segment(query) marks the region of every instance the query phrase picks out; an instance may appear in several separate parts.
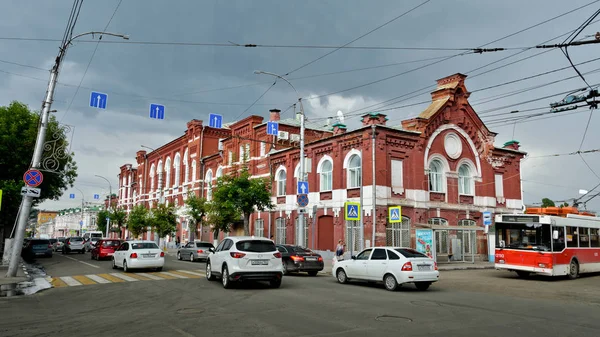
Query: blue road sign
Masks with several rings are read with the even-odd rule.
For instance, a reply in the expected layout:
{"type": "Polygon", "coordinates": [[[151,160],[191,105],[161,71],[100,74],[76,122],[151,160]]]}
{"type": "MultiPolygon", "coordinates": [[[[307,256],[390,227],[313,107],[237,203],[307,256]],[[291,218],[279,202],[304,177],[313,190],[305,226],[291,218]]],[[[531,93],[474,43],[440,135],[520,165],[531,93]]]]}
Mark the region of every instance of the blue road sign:
{"type": "Polygon", "coordinates": [[[278,123],[276,122],[267,122],[267,134],[270,135],[278,135],[278,123]]]}
{"type": "Polygon", "coordinates": [[[394,207],[389,207],[389,222],[392,223],[397,223],[402,222],[401,215],[401,206],[392,206],[394,207]]]}
{"type": "Polygon", "coordinates": [[[98,92],[93,92],[92,90],[90,98],[90,106],[93,107],[102,109],[106,109],[107,101],[107,94],[102,93],[98,92]]]}
{"type": "Polygon", "coordinates": [[[346,202],[344,206],[345,210],[345,220],[358,221],[360,220],[360,203],[356,202],[346,202]]]}
{"type": "Polygon", "coordinates": [[[483,213],[483,222],[484,226],[490,226],[492,223],[492,218],[491,213],[490,211],[486,211],[484,212],[483,213]]]}
{"type": "Polygon", "coordinates": [[[75,198],[75,194],[70,194],[69,197],[70,199],[74,199],[75,198]]]}
{"type": "Polygon", "coordinates": [[[306,207],[307,206],[309,202],[308,195],[306,194],[298,194],[297,197],[297,201],[298,205],[302,207],[306,207]]]}
{"type": "Polygon", "coordinates": [[[83,225],[83,221],[81,219],[79,222],[80,225],[83,225]]]}
{"type": "Polygon", "coordinates": [[[215,128],[222,128],[222,121],[223,119],[222,115],[214,114],[209,114],[209,126],[215,128]]]}
{"type": "Polygon", "coordinates": [[[99,199],[100,198],[99,194],[94,194],[94,199],[99,199]]]}
{"type": "Polygon", "coordinates": [[[309,189],[308,182],[306,181],[298,181],[297,184],[297,194],[305,194],[309,193],[309,189]]]}
{"type": "Polygon", "coordinates": [[[149,117],[155,119],[159,119],[163,120],[165,117],[165,107],[164,105],[154,104],[150,104],[150,106],[149,117]]]}

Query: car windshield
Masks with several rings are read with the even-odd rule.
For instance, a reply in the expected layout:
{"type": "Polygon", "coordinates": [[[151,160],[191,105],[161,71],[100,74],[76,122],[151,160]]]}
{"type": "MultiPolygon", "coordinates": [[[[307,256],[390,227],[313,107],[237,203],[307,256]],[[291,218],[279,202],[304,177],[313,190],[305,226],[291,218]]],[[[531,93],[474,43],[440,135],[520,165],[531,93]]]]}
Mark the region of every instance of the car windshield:
{"type": "Polygon", "coordinates": [[[310,253],[313,252],[309,249],[303,247],[297,246],[292,246],[291,249],[293,252],[298,253],[310,253]]]}
{"type": "Polygon", "coordinates": [[[31,241],[33,245],[47,245],[51,242],[48,240],[33,240],[31,241]]]}
{"type": "Polygon", "coordinates": [[[413,249],[407,248],[396,248],[395,250],[397,251],[405,257],[410,258],[427,258],[429,257],[413,249]]]}
{"type": "Polygon", "coordinates": [[[113,241],[105,241],[102,243],[102,247],[118,247],[120,245],[120,241],[116,240],[111,240],[113,241]]]}
{"type": "Polygon", "coordinates": [[[83,238],[79,237],[74,237],[69,240],[71,241],[83,241],[83,238]]]}
{"type": "Polygon", "coordinates": [[[58,238],[59,243],[60,242],[64,242],[65,240],[65,238],[58,238]]]}
{"type": "Polygon", "coordinates": [[[132,249],[136,250],[139,249],[157,249],[159,248],[157,244],[153,242],[143,242],[141,243],[131,243],[132,249]]]}
{"type": "Polygon", "coordinates": [[[50,239],[51,244],[52,243],[56,243],[57,241],[57,239],[50,239]]]}
{"type": "Polygon", "coordinates": [[[206,247],[207,248],[214,248],[214,247],[211,243],[203,242],[197,242],[196,245],[197,247],[202,248],[206,247]]]}
{"type": "Polygon", "coordinates": [[[240,241],[236,243],[236,247],[239,251],[252,252],[269,252],[276,251],[275,245],[272,241],[260,240],[243,240],[245,241],[240,241]]]}

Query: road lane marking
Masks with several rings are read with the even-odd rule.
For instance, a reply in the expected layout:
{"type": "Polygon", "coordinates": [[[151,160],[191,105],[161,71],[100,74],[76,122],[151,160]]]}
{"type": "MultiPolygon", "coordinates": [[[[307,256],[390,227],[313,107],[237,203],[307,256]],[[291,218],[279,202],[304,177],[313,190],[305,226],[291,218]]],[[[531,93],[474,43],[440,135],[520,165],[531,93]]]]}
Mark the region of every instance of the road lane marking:
{"type": "Polygon", "coordinates": [[[58,278],[53,278],[51,282],[52,286],[56,288],[65,287],[67,287],[67,284],[65,282],[58,278]]]}
{"type": "Polygon", "coordinates": [[[170,275],[165,274],[162,272],[153,272],[148,274],[153,275],[159,277],[163,279],[174,279],[178,278],[170,275]]]}
{"type": "Polygon", "coordinates": [[[82,261],[78,260],[74,258],[64,255],[59,255],[65,257],[65,258],[84,264],[95,268],[99,268],[101,267],[82,261]]]}
{"type": "Polygon", "coordinates": [[[139,281],[139,280],[128,276],[120,273],[111,273],[110,275],[117,277],[129,282],[135,281],[139,281]]]}
{"type": "Polygon", "coordinates": [[[146,277],[152,280],[163,280],[165,279],[154,275],[153,275],[146,273],[138,273],[135,275],[146,277]]]}
{"type": "Polygon", "coordinates": [[[205,276],[205,273],[197,273],[192,271],[184,270],[177,270],[178,272],[183,273],[194,275],[201,277],[205,276]]]}
{"type": "Polygon", "coordinates": [[[86,285],[90,285],[97,284],[97,283],[86,276],[80,275],[76,276],[72,276],[75,280],[79,281],[81,284],[86,285]]]}
{"type": "Polygon", "coordinates": [[[65,277],[60,277],[61,280],[65,282],[68,286],[78,286],[82,285],[82,284],[73,278],[68,276],[63,276],[65,277]]]}
{"type": "Polygon", "coordinates": [[[150,279],[144,276],[138,275],[141,273],[130,273],[132,274],[128,274],[128,276],[134,278],[138,280],[146,281],[150,279]]]}
{"type": "Polygon", "coordinates": [[[97,282],[97,283],[104,284],[111,283],[110,281],[103,278],[97,275],[86,275],[86,277],[87,277],[97,282]]]}
{"type": "Polygon", "coordinates": [[[125,281],[121,279],[108,274],[98,274],[98,276],[99,276],[110,281],[114,283],[125,282],[125,281]]]}
{"type": "Polygon", "coordinates": [[[161,272],[161,274],[166,275],[167,275],[178,278],[188,278],[190,277],[182,275],[175,273],[177,272],[161,272]]]}

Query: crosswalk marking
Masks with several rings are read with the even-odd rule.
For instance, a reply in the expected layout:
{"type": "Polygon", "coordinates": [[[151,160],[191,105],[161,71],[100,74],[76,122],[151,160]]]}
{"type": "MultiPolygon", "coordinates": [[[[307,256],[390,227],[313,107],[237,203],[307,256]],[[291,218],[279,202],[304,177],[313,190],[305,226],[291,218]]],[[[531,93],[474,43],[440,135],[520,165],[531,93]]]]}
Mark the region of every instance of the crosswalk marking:
{"type": "Polygon", "coordinates": [[[143,281],[173,280],[175,279],[195,279],[204,277],[203,270],[170,270],[163,272],[152,272],[146,273],[142,272],[138,273],[127,273],[117,272],[113,273],[93,274],[55,277],[51,280],[52,286],[56,288],[91,285],[130,282],[143,281]]]}
{"type": "Polygon", "coordinates": [[[68,286],[78,286],[82,285],[82,284],[73,278],[68,276],[63,276],[65,277],[60,277],[61,280],[65,282],[68,286]]]}

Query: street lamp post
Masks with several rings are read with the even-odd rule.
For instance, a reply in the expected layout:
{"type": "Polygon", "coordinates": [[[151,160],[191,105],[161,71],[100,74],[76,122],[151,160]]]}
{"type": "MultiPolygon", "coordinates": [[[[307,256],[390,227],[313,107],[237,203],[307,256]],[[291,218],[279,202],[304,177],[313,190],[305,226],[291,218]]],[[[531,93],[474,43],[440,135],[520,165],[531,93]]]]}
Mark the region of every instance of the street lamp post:
{"type": "MultiPolygon", "coordinates": [[[[83,36],[95,34],[98,35],[108,35],[125,39],[129,39],[128,35],[93,31],[80,34],[70,38],[60,47],[59,52],[51,71],[47,91],[44,99],[40,116],[40,122],[36,142],[33,155],[31,168],[39,169],[41,165],[42,157],[49,119],[49,114],[59,73],[60,66],[68,48],[73,40],[83,36]]],[[[18,264],[27,222],[33,201],[33,197],[27,196],[23,196],[23,201],[21,204],[17,228],[12,246],[12,252],[6,277],[15,277],[17,273],[18,264]]]]}
{"type": "MultiPolygon", "coordinates": [[[[95,175],[95,177],[98,177],[105,180],[109,185],[109,199],[107,207],[106,206],[107,211],[109,211],[112,203],[112,187],[110,181],[106,178],[102,176],[98,175],[95,175]]],[[[109,236],[109,220],[107,220],[106,227],[106,238],[110,237],[109,236]]]]}
{"type": "MultiPolygon", "coordinates": [[[[301,117],[300,124],[300,156],[299,181],[306,181],[305,172],[305,156],[304,152],[305,134],[305,118],[303,106],[302,99],[299,94],[295,87],[284,77],[280,75],[274,73],[257,70],[253,72],[256,74],[263,74],[273,76],[279,78],[283,80],[290,85],[295,92],[298,97],[298,101],[300,104],[300,113],[301,117]]],[[[304,225],[305,227],[304,218],[304,213],[298,211],[298,218],[299,222],[298,227],[298,236],[297,240],[299,246],[304,246],[304,225]]]]}
{"type": "Polygon", "coordinates": [[[81,193],[81,205],[80,214],[81,218],[79,224],[80,229],[79,232],[79,236],[82,236],[82,229],[84,217],[84,195],[82,191],[78,188],[77,187],[73,187],[81,193]]]}

